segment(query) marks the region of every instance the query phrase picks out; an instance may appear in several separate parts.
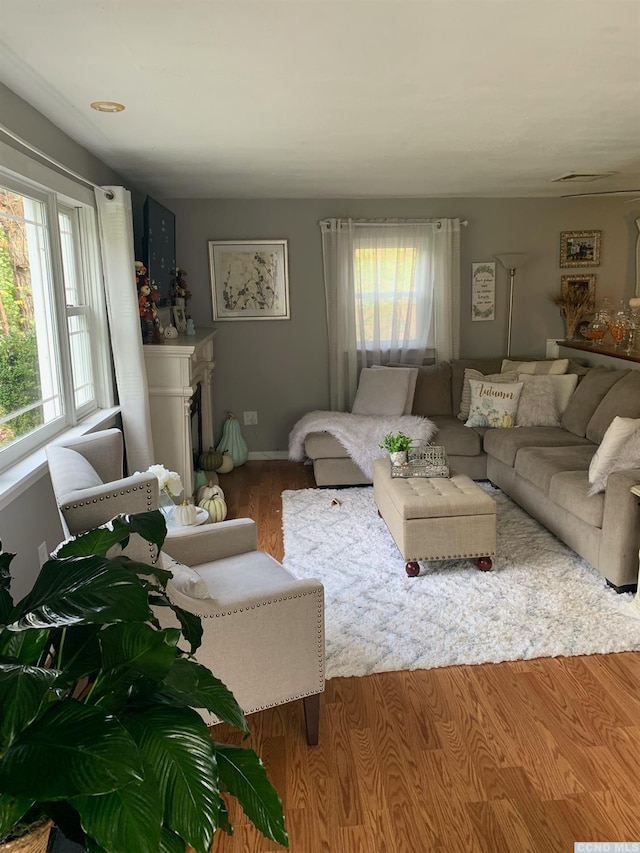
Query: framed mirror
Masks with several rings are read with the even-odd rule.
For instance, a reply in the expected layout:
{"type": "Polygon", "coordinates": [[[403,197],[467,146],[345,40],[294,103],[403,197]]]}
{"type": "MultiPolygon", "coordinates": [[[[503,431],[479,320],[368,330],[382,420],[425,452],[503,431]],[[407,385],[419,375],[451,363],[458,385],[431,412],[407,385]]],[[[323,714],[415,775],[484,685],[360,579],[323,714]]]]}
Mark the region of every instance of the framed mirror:
{"type": "Polygon", "coordinates": [[[155,280],[162,297],[161,305],[171,305],[171,282],[175,275],[176,263],[175,228],[175,216],[172,211],[147,195],[144,205],[143,258],[150,279],[155,280]]]}

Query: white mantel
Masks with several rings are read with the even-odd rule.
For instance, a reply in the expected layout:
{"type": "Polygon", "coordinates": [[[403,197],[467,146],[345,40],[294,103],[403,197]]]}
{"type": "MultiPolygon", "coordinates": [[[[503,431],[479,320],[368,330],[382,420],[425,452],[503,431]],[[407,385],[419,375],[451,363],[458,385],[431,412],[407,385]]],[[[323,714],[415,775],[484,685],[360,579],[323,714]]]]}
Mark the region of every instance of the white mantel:
{"type": "Polygon", "coordinates": [[[143,346],[147,377],[155,458],[155,462],[179,473],[182,479],[186,496],[192,496],[194,483],[193,462],[193,452],[197,437],[191,415],[191,403],[199,383],[201,390],[202,435],[202,449],[207,450],[214,445],[211,379],[215,363],[213,359],[213,345],[215,329],[204,329],[191,336],[180,335],[177,339],[166,340],[163,344],[143,346]]]}

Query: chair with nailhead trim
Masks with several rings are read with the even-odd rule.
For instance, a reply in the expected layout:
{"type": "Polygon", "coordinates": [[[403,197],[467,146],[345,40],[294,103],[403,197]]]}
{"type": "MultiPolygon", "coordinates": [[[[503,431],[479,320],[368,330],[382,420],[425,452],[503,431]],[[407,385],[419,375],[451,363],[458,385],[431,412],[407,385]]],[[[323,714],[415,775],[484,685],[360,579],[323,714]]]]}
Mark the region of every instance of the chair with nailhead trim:
{"type": "MultiPolygon", "coordinates": [[[[317,579],[297,579],[269,554],[257,549],[257,527],[251,518],[241,518],[170,532],[158,556],[144,540],[132,536],[127,552],[132,558],[151,564],[157,563],[174,574],[166,589],[174,604],[201,617],[204,637],[194,657],[229,687],[246,714],[303,698],[307,740],[311,746],[318,743],[320,694],[324,688],[324,588],[317,579]]],[[[65,536],[75,535],[104,523],[119,514],[150,511],[158,508],[158,479],[147,473],[123,477],[123,437],[119,429],[110,429],[46,448],[50,474],[65,536]]],[[[161,607],[157,615],[163,626],[170,627],[173,612],[161,607]]],[[[205,720],[213,725],[218,721],[202,710],[205,720]]]]}

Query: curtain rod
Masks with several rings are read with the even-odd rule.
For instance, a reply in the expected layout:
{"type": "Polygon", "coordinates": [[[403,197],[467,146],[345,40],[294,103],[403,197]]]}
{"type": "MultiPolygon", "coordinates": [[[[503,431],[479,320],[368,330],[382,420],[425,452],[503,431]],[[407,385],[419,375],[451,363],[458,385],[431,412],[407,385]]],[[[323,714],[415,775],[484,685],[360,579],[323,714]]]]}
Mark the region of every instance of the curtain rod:
{"type": "MultiPolygon", "coordinates": [[[[412,224],[433,224],[438,222],[442,219],[445,219],[449,217],[439,217],[431,219],[400,219],[378,220],[374,220],[356,219],[352,220],[355,225],[378,226],[412,224]]],[[[460,220],[460,225],[466,227],[468,224],[468,220],[460,220]]],[[[329,222],[328,218],[320,221],[321,224],[329,222]]]]}
{"type": "Polygon", "coordinates": [[[0,131],[26,149],[54,167],[78,181],[94,189],[101,190],[110,199],[114,199],[114,194],[110,191],[86,178],[53,158],[40,150],[10,130],[4,125],[0,124],[0,131]]]}

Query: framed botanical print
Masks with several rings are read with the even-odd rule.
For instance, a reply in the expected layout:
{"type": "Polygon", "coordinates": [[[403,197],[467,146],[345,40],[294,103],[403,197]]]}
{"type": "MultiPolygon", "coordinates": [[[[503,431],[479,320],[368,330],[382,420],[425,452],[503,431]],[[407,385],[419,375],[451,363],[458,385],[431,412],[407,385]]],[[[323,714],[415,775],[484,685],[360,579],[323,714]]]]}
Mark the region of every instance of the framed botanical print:
{"type": "Polygon", "coordinates": [[[561,231],[560,256],[560,267],[593,267],[600,266],[601,231],[561,231]]]}
{"type": "Polygon", "coordinates": [[[561,294],[564,297],[577,293],[588,293],[591,306],[595,306],[596,292],[596,274],[576,274],[574,275],[563,275],[561,278],[561,294]]]}
{"type": "Polygon", "coordinates": [[[214,321],[239,320],[267,320],[290,319],[287,240],[236,240],[232,241],[208,241],[214,321]]]}

